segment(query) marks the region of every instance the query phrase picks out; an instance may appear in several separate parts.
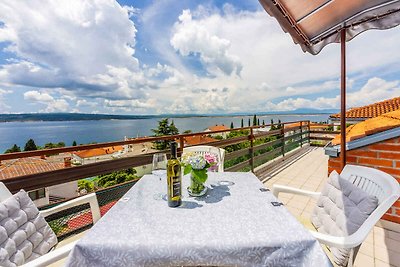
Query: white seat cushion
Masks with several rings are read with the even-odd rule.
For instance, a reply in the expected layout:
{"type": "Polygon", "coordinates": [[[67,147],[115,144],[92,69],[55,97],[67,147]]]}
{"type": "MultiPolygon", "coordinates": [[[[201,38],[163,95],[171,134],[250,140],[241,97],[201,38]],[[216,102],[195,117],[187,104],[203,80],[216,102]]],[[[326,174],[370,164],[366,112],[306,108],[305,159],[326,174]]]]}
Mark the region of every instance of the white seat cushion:
{"type": "Polygon", "coordinates": [[[18,266],[45,254],[57,244],[57,237],[39,212],[37,208],[26,192],[22,190],[21,191],[0,203],[0,266],[18,266]]]}
{"type": "MultiPolygon", "coordinates": [[[[374,196],[368,194],[348,181],[340,177],[338,173],[334,171],[331,174],[317,202],[317,205],[311,216],[311,220],[316,229],[320,232],[334,236],[347,236],[352,234],[357,231],[362,224],[375,209],[378,205],[378,199],[374,196]]],[[[339,266],[347,266],[350,249],[342,249],[330,247],[335,263],[339,266]]]]}

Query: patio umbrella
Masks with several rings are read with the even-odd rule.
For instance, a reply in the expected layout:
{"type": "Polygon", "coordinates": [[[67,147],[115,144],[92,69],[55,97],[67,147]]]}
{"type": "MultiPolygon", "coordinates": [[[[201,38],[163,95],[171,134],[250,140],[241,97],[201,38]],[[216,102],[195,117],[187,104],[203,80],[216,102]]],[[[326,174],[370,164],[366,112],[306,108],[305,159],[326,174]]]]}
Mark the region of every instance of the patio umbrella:
{"type": "Polygon", "coordinates": [[[400,25],[400,0],[311,0],[258,0],[269,15],[275,17],[283,30],[291,35],[294,42],[300,45],[303,51],[316,55],[327,45],[331,43],[341,43],[341,111],[340,115],[341,123],[341,144],[340,149],[342,169],[346,163],[346,125],[345,121],[346,103],[346,43],[362,32],[371,29],[388,29],[400,25]]]}

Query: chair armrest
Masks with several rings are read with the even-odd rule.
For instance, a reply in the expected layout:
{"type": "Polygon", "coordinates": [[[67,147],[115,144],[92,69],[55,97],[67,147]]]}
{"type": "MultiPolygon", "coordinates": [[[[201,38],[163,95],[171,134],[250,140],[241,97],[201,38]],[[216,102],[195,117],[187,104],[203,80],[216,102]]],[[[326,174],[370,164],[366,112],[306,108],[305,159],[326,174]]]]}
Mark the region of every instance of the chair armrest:
{"type": "Polygon", "coordinates": [[[362,243],[358,237],[356,235],[357,232],[349,236],[342,237],[334,236],[329,235],[314,231],[310,231],[313,236],[321,243],[326,245],[331,246],[338,248],[352,248],[356,247],[362,243]]]}
{"type": "Polygon", "coordinates": [[[273,185],[272,190],[273,195],[277,198],[280,192],[289,193],[306,196],[310,197],[317,198],[319,197],[321,193],[320,192],[316,192],[300,189],[282,185],[273,185]]]}
{"type": "Polygon", "coordinates": [[[43,210],[39,212],[43,215],[42,216],[46,217],[50,215],[61,211],[69,208],[81,205],[87,203],[89,203],[92,214],[93,219],[93,223],[95,223],[101,218],[100,209],[98,203],[97,198],[95,193],[91,193],[78,198],[76,198],[66,202],[54,207],[44,210],[43,210]]]}
{"type": "Polygon", "coordinates": [[[67,257],[75,245],[77,241],[74,241],[48,253],[44,255],[43,255],[36,259],[28,262],[21,266],[24,267],[45,267],[62,259],[67,257]]]}

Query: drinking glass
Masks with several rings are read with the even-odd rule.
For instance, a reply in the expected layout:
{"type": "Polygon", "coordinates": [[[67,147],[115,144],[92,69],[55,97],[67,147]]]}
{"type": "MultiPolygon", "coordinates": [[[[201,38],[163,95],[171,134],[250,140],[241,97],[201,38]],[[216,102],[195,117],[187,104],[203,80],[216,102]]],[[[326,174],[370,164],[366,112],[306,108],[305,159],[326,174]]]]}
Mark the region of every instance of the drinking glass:
{"type": "MultiPolygon", "coordinates": [[[[165,177],[164,181],[166,184],[166,179],[167,169],[166,171],[167,165],[167,157],[165,153],[157,153],[153,155],[152,170],[152,174],[158,177],[160,181],[162,181],[162,177],[165,177]]],[[[166,194],[164,193],[158,192],[153,195],[154,200],[161,200],[166,199],[166,194]]]]}
{"type": "Polygon", "coordinates": [[[152,170],[152,174],[157,176],[160,178],[166,174],[167,161],[167,157],[165,153],[157,153],[153,155],[152,170]]]}

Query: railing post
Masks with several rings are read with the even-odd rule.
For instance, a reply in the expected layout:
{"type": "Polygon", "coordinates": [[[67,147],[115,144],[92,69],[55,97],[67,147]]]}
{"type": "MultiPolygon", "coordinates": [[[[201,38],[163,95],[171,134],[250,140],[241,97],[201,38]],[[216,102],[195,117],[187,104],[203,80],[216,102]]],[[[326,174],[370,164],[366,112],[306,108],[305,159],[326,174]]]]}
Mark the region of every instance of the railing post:
{"type": "Polygon", "coordinates": [[[302,126],[303,121],[300,121],[300,135],[301,133],[300,138],[300,147],[302,147],[303,139],[302,141],[303,137],[303,133],[302,135],[303,132],[302,130],[303,124],[302,126]]]}
{"type": "Polygon", "coordinates": [[[180,156],[182,156],[184,145],[184,137],[180,136],[179,139],[180,144],[179,147],[178,151],[180,156]]]}
{"type": "Polygon", "coordinates": [[[250,143],[250,161],[251,171],[254,172],[254,142],[253,127],[251,127],[250,130],[250,137],[249,135],[250,143]]]}
{"type": "Polygon", "coordinates": [[[282,150],[281,148],[282,152],[282,155],[284,158],[285,154],[285,132],[284,130],[285,124],[282,124],[281,132],[283,133],[281,133],[282,139],[282,150]]]}

